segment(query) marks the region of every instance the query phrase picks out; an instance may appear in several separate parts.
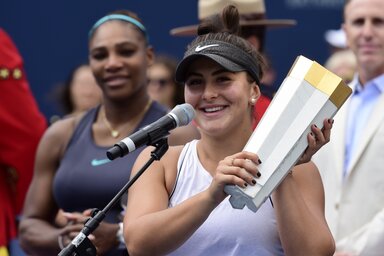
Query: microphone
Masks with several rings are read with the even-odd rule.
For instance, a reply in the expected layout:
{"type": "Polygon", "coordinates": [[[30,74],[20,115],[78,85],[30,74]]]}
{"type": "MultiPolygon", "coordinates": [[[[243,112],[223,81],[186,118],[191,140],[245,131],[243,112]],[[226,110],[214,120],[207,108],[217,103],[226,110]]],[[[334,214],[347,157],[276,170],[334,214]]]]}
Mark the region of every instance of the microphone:
{"type": "Polygon", "coordinates": [[[169,131],[175,128],[180,126],[184,126],[190,123],[194,117],[195,113],[193,108],[190,104],[186,103],[179,105],[175,106],[169,113],[151,124],[148,125],[131,135],[125,138],[116,144],[111,148],[107,150],[107,156],[110,160],[114,160],[118,157],[122,157],[132,152],[138,148],[144,145],[151,145],[155,143],[160,139],[169,135],[169,131]]]}

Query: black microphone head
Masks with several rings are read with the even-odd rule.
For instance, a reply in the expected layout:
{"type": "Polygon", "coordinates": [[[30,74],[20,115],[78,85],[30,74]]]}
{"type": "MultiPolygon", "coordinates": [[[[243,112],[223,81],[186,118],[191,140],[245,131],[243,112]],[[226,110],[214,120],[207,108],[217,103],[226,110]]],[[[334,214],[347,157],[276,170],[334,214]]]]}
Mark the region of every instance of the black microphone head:
{"type": "Polygon", "coordinates": [[[183,103],[185,104],[182,104],[175,106],[169,114],[171,114],[174,118],[177,124],[177,127],[182,126],[184,126],[188,124],[192,121],[195,116],[195,112],[193,107],[189,104],[187,103],[183,103]]]}

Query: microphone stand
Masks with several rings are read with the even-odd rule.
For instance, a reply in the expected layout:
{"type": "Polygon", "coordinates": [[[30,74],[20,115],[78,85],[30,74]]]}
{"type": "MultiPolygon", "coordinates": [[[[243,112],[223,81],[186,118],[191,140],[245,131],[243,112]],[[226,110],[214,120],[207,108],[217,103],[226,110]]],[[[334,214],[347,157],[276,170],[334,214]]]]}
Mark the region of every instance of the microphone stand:
{"type": "Polygon", "coordinates": [[[158,140],[151,145],[156,147],[151,153],[151,158],[147,162],[131,180],[123,187],[107,205],[103,210],[94,209],[91,216],[85,223],[83,228],[77,236],[63,249],[61,251],[57,256],[70,256],[74,255],[83,256],[96,256],[97,252],[95,247],[92,243],[87,236],[91,234],[95,230],[105,217],[106,214],[110,209],[121,197],[132,185],[144,172],[155,160],[159,160],[165,154],[169,147],[166,136],[158,140]]]}

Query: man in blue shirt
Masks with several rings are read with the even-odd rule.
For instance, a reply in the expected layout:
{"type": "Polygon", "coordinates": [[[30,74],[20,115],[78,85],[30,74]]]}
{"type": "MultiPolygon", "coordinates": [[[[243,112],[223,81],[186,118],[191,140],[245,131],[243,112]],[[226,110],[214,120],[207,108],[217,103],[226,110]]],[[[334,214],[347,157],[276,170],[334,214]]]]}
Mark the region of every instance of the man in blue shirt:
{"type": "Polygon", "coordinates": [[[356,75],[350,85],[355,92],[335,117],[335,121],[331,136],[331,141],[321,149],[313,159],[319,168],[322,176],[325,189],[325,203],[326,217],[336,242],[336,255],[382,255],[384,248],[384,154],[384,25],[384,0],[346,0],[344,8],[344,19],[343,28],[346,33],[348,45],[356,56],[358,65],[356,75]]]}

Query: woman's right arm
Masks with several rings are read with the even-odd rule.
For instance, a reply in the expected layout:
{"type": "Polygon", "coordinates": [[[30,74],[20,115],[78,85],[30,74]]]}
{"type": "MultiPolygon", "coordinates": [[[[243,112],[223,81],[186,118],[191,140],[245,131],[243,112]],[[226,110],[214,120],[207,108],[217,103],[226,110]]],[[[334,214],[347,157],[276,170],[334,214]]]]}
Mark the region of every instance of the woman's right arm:
{"type": "MultiPolygon", "coordinates": [[[[169,198],[174,185],[177,173],[177,162],[181,151],[181,147],[171,147],[161,160],[153,163],[147,171],[133,184],[128,193],[128,201],[127,208],[124,219],[124,234],[126,245],[130,255],[148,255],[152,256],[157,255],[163,255],[175,250],[188,240],[193,233],[203,224],[210,214],[228,195],[224,191],[225,184],[234,184],[244,187],[246,182],[251,184],[254,176],[242,169],[247,168],[253,175],[257,174],[256,163],[258,159],[257,155],[246,152],[241,152],[226,158],[219,163],[214,173],[213,181],[209,187],[201,192],[185,200],[174,207],[168,208],[169,198]],[[233,158],[241,158],[237,166],[233,165],[233,158]],[[249,159],[253,161],[244,160],[249,159]]],[[[150,148],[143,151],[138,158],[131,173],[136,173],[139,167],[143,166],[150,156],[150,148]]]]}
{"type": "Polygon", "coordinates": [[[54,176],[67,143],[72,133],[74,124],[74,118],[59,121],[53,124],[45,133],[39,143],[36,155],[34,173],[27,195],[24,205],[23,213],[23,217],[20,223],[19,230],[20,241],[22,248],[26,251],[28,255],[54,255],[59,252],[58,237],[65,230],[54,225],[56,216],[58,212],[58,208],[53,197],[53,191],[52,189],[54,176]]]}
{"type": "MultiPolygon", "coordinates": [[[[169,199],[169,195],[175,181],[176,173],[176,165],[180,151],[171,146],[168,151],[160,161],[155,161],[130,188],[128,194],[128,202],[124,220],[124,234],[126,245],[130,255],[163,255],[175,249],[185,242],[193,233],[206,219],[218,203],[212,201],[206,191],[198,194],[186,200],[182,203],[172,208],[168,208],[169,199]]],[[[146,148],[137,159],[131,174],[137,173],[138,169],[143,166],[150,157],[150,150],[154,148],[146,148]]]]}

